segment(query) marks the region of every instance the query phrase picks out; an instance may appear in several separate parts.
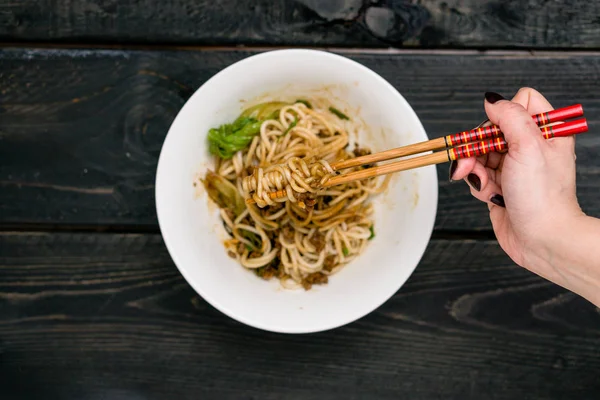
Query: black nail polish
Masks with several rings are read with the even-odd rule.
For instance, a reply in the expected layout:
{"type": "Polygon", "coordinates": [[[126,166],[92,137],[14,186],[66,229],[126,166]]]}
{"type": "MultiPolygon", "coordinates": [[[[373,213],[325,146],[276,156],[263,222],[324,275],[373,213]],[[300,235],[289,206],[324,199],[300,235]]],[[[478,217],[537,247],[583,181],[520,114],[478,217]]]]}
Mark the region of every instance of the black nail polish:
{"type": "Polygon", "coordinates": [[[449,171],[449,181],[452,182],[453,182],[453,180],[452,178],[456,170],[457,166],[457,162],[454,160],[452,160],[450,164],[449,171]]]}
{"type": "Polygon", "coordinates": [[[492,203],[498,206],[505,208],[505,202],[503,196],[501,195],[495,194],[497,195],[492,196],[490,200],[492,203]]]}
{"type": "Polygon", "coordinates": [[[467,180],[472,187],[477,191],[480,191],[481,189],[481,181],[479,177],[475,174],[472,173],[468,175],[467,180]]]}
{"type": "Polygon", "coordinates": [[[504,100],[505,98],[499,94],[494,92],[486,92],[485,95],[485,100],[491,104],[495,104],[497,101],[504,100]]]}

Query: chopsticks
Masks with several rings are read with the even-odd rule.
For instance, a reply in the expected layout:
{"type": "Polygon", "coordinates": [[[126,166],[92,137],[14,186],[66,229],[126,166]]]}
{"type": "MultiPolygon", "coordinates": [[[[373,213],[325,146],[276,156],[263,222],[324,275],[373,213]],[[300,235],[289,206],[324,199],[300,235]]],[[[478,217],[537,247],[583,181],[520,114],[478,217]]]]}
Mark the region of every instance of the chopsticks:
{"type": "MultiPolygon", "coordinates": [[[[429,151],[438,150],[462,144],[467,144],[473,141],[487,139],[501,135],[499,127],[495,125],[492,125],[487,127],[474,129],[469,131],[465,131],[431,140],[388,150],[368,155],[331,163],[330,166],[336,171],[342,169],[379,162],[429,151]]],[[[539,127],[551,123],[562,121],[583,115],[583,109],[580,103],[567,107],[531,116],[539,127]]]]}
{"type": "MultiPolygon", "coordinates": [[[[422,156],[369,168],[363,170],[335,176],[329,179],[323,186],[324,188],[333,186],[352,181],[364,179],[401,171],[433,165],[469,157],[478,157],[493,152],[500,152],[508,149],[508,145],[502,135],[488,140],[470,143],[454,148],[447,148],[443,151],[437,152],[422,156]]],[[[557,137],[562,137],[587,132],[588,128],[587,122],[585,118],[570,122],[554,126],[547,126],[542,128],[543,137],[546,139],[557,137]]]]}
{"type": "MultiPolygon", "coordinates": [[[[498,126],[493,125],[486,127],[465,131],[422,142],[337,162],[329,164],[334,171],[388,160],[437,150],[443,150],[425,155],[386,164],[344,174],[333,176],[323,184],[323,188],[329,187],[349,182],[422,167],[447,162],[464,158],[481,156],[493,152],[501,152],[507,150],[508,146],[498,126]]],[[[533,120],[539,126],[545,139],[568,136],[588,132],[588,126],[585,118],[569,122],[562,121],[584,115],[581,103],[570,106],[532,116],[533,120]],[[557,125],[547,126],[557,122],[564,123],[557,125]]],[[[269,193],[269,198],[274,199],[287,196],[284,190],[269,193]]],[[[247,203],[254,203],[254,199],[247,199],[247,203]]]]}

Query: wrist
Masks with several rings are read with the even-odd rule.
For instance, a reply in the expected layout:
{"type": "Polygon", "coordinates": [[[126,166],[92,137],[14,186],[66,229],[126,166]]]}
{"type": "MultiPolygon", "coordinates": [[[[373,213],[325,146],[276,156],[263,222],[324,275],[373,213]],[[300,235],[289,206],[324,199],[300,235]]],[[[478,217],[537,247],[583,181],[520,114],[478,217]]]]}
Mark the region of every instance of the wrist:
{"type": "Polygon", "coordinates": [[[543,222],[535,225],[526,237],[526,239],[523,244],[525,248],[523,262],[528,269],[536,270],[555,265],[560,262],[560,258],[565,255],[565,249],[569,248],[569,241],[572,236],[581,229],[577,228],[583,224],[583,220],[588,217],[581,213],[574,213],[564,212],[559,214],[553,214],[551,218],[546,217],[547,213],[543,217],[537,216],[537,221],[543,220],[543,222]]]}
{"type": "Polygon", "coordinates": [[[569,264],[574,260],[574,252],[577,247],[577,243],[581,240],[580,236],[586,229],[587,222],[591,218],[582,213],[570,214],[560,217],[553,218],[554,223],[546,229],[547,234],[546,238],[541,245],[543,249],[540,253],[541,259],[553,267],[558,268],[566,263],[569,264]]]}
{"type": "Polygon", "coordinates": [[[600,295],[598,288],[600,288],[600,248],[597,243],[600,236],[600,220],[585,215],[581,213],[564,219],[556,218],[557,222],[550,231],[550,238],[544,241],[538,249],[530,255],[531,269],[546,278],[584,297],[600,307],[600,295]]]}

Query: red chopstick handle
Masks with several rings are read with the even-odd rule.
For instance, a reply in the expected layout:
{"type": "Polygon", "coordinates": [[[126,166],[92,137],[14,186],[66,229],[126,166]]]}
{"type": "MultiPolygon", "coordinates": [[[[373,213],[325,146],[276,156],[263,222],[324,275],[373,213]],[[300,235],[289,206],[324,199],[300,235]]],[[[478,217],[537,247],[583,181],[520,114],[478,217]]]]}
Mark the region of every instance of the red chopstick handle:
{"type": "Polygon", "coordinates": [[[532,116],[538,126],[542,126],[554,122],[563,121],[569,119],[582,116],[583,114],[583,109],[581,104],[577,104],[570,106],[532,116]]]}
{"type": "MultiPolygon", "coordinates": [[[[481,156],[493,152],[499,152],[508,149],[508,145],[503,136],[499,136],[492,139],[478,142],[471,143],[453,148],[447,149],[448,156],[449,160],[456,160],[464,158],[475,157],[481,156]]],[[[578,120],[550,127],[546,127],[542,128],[542,134],[545,139],[568,136],[583,133],[588,131],[587,121],[584,117],[583,119],[578,120]]]]}
{"type": "Polygon", "coordinates": [[[451,147],[460,144],[466,144],[472,142],[476,140],[482,140],[492,138],[497,136],[501,134],[499,126],[492,125],[487,127],[481,128],[477,128],[469,131],[465,131],[458,133],[446,136],[445,139],[447,147],[451,147]]]}
{"type": "Polygon", "coordinates": [[[588,126],[587,122],[585,118],[566,123],[552,126],[548,126],[541,128],[544,138],[549,139],[548,138],[569,136],[575,134],[583,133],[588,131],[588,126]]]}
{"type": "Polygon", "coordinates": [[[489,140],[471,143],[453,148],[447,149],[448,156],[449,160],[455,160],[472,157],[478,157],[493,152],[499,152],[507,149],[507,143],[501,135],[497,137],[489,140]]]}
{"type": "MultiPolygon", "coordinates": [[[[499,127],[495,125],[492,125],[484,128],[477,128],[469,131],[465,131],[450,135],[445,136],[446,146],[449,147],[455,146],[461,144],[466,144],[478,140],[483,140],[495,137],[501,134],[499,127]]],[[[572,118],[578,117],[583,115],[583,109],[581,104],[574,105],[531,116],[539,127],[550,123],[562,121],[572,118]]]]}

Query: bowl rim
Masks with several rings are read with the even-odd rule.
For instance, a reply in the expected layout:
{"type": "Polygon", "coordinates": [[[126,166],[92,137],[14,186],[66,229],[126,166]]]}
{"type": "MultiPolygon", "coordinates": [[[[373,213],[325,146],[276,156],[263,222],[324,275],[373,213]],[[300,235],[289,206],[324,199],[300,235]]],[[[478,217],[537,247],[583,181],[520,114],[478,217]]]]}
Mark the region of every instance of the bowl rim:
{"type": "MultiPolygon", "coordinates": [[[[383,296],[379,301],[374,301],[367,311],[330,323],[321,324],[317,327],[302,329],[286,328],[280,325],[274,326],[260,323],[230,310],[219,303],[218,299],[208,296],[199,283],[190,277],[186,271],[181,265],[181,260],[175,251],[164,221],[161,217],[161,195],[159,195],[160,183],[165,172],[161,173],[161,167],[165,162],[164,150],[174,127],[194,98],[200,96],[207,84],[241,64],[263,58],[280,57],[290,54],[299,54],[316,55],[346,63],[377,80],[390,90],[400,103],[404,104],[409,112],[413,114],[422,132],[428,137],[420,119],[410,104],[393,85],[376,72],[362,64],[346,56],[325,50],[307,49],[279,49],[263,51],[243,58],[218,71],[197,88],[180,109],[170,125],[162,145],[156,168],[155,185],[155,204],[157,219],[162,239],[173,262],[186,281],[203,300],[220,312],[232,319],[250,327],[265,331],[284,334],[305,334],[329,331],[357,321],[370,314],[388,301],[405,285],[409,278],[398,284],[396,289],[387,296],[383,296]]],[[[434,205],[431,217],[431,223],[426,232],[427,239],[420,250],[418,256],[418,262],[411,269],[408,276],[412,276],[422,259],[431,240],[437,216],[437,210],[439,203],[439,189],[437,169],[433,166],[428,166],[433,172],[436,183],[433,187],[432,199],[434,205]]]]}

